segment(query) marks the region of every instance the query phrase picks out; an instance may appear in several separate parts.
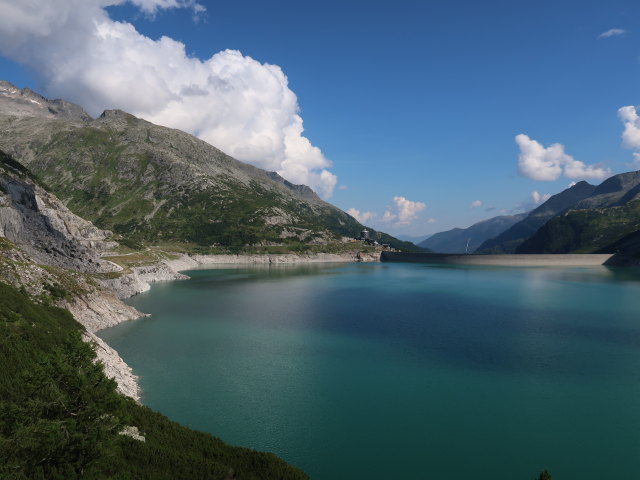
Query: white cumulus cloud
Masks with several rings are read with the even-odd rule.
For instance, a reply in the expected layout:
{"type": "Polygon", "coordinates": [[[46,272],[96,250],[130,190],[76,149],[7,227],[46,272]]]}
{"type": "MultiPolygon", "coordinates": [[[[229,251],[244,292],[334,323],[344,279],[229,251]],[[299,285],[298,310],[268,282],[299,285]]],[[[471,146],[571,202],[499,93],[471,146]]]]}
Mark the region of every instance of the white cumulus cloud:
{"type": "Polygon", "coordinates": [[[394,226],[399,226],[408,225],[413,221],[417,219],[419,213],[426,208],[426,204],[422,202],[411,201],[401,196],[393,196],[393,206],[384,212],[382,219],[383,222],[394,222],[394,226]]]}
{"type": "Polygon", "coordinates": [[[614,28],[601,33],[598,37],[599,38],[608,38],[614,36],[618,36],[622,35],[626,33],[626,29],[614,28]]]}
{"type": "Polygon", "coordinates": [[[514,138],[520,149],[518,160],[518,167],[521,174],[533,180],[551,181],[556,180],[563,175],[568,178],[586,178],[601,179],[611,175],[610,170],[600,167],[587,165],[565,153],[564,146],[558,143],[546,147],[524,134],[519,134],[514,138]]]}
{"type": "Polygon", "coordinates": [[[549,193],[542,195],[537,191],[533,190],[531,194],[531,197],[535,205],[543,203],[547,201],[551,196],[549,193]]]}
{"type": "MultiPolygon", "coordinates": [[[[104,7],[125,4],[128,0],[32,0],[28,1],[0,0],[0,53],[25,65],[36,73],[44,85],[46,95],[60,97],[81,104],[94,116],[109,108],[120,108],[153,122],[187,131],[216,146],[234,157],[268,170],[276,171],[291,182],[309,185],[324,197],[330,197],[338,178],[328,170],[332,163],[305,136],[296,95],[289,89],[287,78],[279,66],[259,62],[234,50],[221,51],[204,60],[188,56],[184,44],[165,36],[155,40],[140,34],[131,23],[113,21],[104,7]]],[[[129,0],[145,14],[154,15],[161,9],[190,8],[197,14],[205,8],[195,0],[129,0]]]]}
{"type": "Polygon", "coordinates": [[[472,202],[471,201],[470,208],[478,208],[482,206],[482,201],[480,200],[476,200],[472,202]]]}
{"type": "MultiPolygon", "coordinates": [[[[626,147],[637,150],[640,150],[640,117],[635,106],[623,106],[618,111],[618,115],[624,126],[624,130],[622,134],[623,143],[626,147]]],[[[640,169],[640,152],[633,152],[633,160],[627,165],[634,169],[640,169]]]]}
{"type": "Polygon", "coordinates": [[[639,149],[640,147],[640,118],[637,113],[636,107],[632,106],[623,106],[618,111],[618,116],[623,121],[624,129],[622,136],[625,146],[632,148],[639,149]]]}
{"type": "Polygon", "coordinates": [[[360,223],[363,224],[372,218],[376,217],[376,213],[370,211],[362,212],[354,208],[349,208],[346,212],[354,218],[360,223]]]}

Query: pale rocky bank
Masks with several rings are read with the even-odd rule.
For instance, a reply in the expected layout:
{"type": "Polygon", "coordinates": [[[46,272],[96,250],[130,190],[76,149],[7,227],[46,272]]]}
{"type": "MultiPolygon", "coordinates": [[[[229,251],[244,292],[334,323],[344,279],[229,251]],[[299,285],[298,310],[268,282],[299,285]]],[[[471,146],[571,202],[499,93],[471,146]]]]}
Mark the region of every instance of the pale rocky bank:
{"type": "Polygon", "coordinates": [[[86,339],[96,343],[98,358],[105,364],[105,373],[116,380],[121,393],[137,400],[141,398],[136,376],[116,351],[95,335],[95,332],[145,315],[122,302],[122,300],[149,290],[152,283],[188,279],[189,277],[179,271],[234,264],[251,265],[283,265],[290,264],[368,262],[379,261],[380,252],[363,252],[355,251],[350,253],[336,254],[321,253],[315,254],[242,255],[172,255],[173,259],[161,261],[155,264],[131,268],[132,271],[113,278],[99,280],[104,288],[100,295],[89,297],[79,297],[67,307],[78,321],[87,329],[86,339]]]}
{"type": "Polygon", "coordinates": [[[155,264],[125,268],[109,260],[109,252],[119,245],[114,241],[112,232],[98,228],[90,222],[74,214],[54,195],[45,190],[31,173],[17,162],[0,152],[2,156],[0,164],[0,280],[22,289],[38,301],[51,303],[68,310],[85,329],[84,339],[95,343],[97,358],[105,365],[105,373],[116,380],[120,393],[139,401],[140,391],[136,377],[131,369],[117,353],[96,335],[97,331],[146,315],[121,301],[132,296],[150,290],[150,283],[188,279],[181,271],[210,265],[233,264],[252,264],[273,265],[299,263],[369,261],[379,260],[379,253],[366,253],[298,255],[188,255],[166,254],[171,260],[159,261],[155,264]]]}

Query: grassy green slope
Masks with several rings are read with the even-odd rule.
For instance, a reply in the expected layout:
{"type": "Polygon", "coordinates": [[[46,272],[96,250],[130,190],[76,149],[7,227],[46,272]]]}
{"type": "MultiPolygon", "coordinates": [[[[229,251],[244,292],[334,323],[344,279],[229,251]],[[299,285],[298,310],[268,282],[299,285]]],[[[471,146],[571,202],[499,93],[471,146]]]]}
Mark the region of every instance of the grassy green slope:
{"type": "Polygon", "coordinates": [[[623,238],[640,230],[640,200],[636,200],[617,207],[582,210],[574,210],[550,220],[518,248],[517,253],[615,253],[617,249],[608,247],[623,238]]]}
{"type": "Polygon", "coordinates": [[[95,355],[91,347],[80,339],[80,327],[66,310],[35,303],[24,293],[0,282],[0,378],[0,478],[17,480],[98,479],[172,480],[181,479],[305,479],[306,475],[271,454],[230,446],[208,434],[195,432],[170,421],[165,417],[115,393],[115,383],[104,376],[101,365],[92,363],[95,355]],[[118,434],[124,425],[136,425],[147,438],[142,442],[118,434]]]}
{"type": "MultiPolygon", "coordinates": [[[[50,191],[62,199],[74,213],[133,241],[153,244],[179,242],[195,244],[204,247],[219,245],[230,247],[264,244],[292,245],[337,243],[343,236],[356,237],[363,226],[346,213],[319,198],[306,187],[289,185],[270,176],[264,171],[237,161],[204,142],[183,132],[154,125],[116,110],[97,120],[85,122],[45,118],[0,118],[0,145],[50,186],[50,191]]],[[[412,244],[381,233],[380,240],[400,249],[417,249],[412,244]]]]}

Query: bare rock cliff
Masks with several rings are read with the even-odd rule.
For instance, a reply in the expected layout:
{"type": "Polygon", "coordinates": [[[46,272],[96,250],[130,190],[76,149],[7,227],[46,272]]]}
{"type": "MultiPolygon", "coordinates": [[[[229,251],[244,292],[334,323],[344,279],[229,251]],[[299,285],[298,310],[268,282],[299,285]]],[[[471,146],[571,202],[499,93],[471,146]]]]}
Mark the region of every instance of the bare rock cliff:
{"type": "Polygon", "coordinates": [[[104,363],[106,374],[117,380],[119,392],[139,400],[139,390],[136,377],[117,353],[94,335],[97,330],[143,316],[141,312],[123,303],[113,291],[99,284],[94,275],[120,272],[123,268],[99,257],[103,251],[118,245],[110,240],[111,232],[96,228],[93,224],[73,214],[53,195],[47,192],[26,169],[9,157],[0,152],[0,281],[22,288],[37,300],[51,302],[69,310],[77,321],[86,328],[85,339],[95,342],[98,359],[104,363]]]}
{"type": "Polygon", "coordinates": [[[87,273],[111,272],[121,270],[119,266],[101,259],[100,252],[113,247],[118,244],[109,240],[111,232],[99,229],[89,222],[73,214],[61,201],[38,185],[26,175],[22,175],[10,162],[0,162],[0,236],[7,238],[31,256],[37,263],[66,268],[87,273]]]}

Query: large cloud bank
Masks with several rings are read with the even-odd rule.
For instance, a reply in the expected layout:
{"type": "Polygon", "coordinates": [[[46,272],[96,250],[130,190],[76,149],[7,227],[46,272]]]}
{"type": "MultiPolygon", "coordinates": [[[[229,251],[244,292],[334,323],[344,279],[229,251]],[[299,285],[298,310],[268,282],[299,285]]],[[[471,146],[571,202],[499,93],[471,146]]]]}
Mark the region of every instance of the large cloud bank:
{"type": "MultiPolygon", "coordinates": [[[[330,197],[337,182],[337,177],[327,170],[331,163],[303,135],[303,125],[296,96],[288,87],[288,79],[278,66],[261,63],[236,51],[226,50],[215,54],[205,61],[186,55],[184,44],[167,37],[154,40],[139,33],[131,23],[113,21],[105,7],[127,3],[127,0],[0,0],[0,53],[29,67],[39,76],[49,96],[61,97],[83,105],[91,114],[96,115],[109,108],[120,108],[153,122],[190,132],[237,158],[268,170],[276,171],[291,182],[307,184],[324,197],[330,197]]],[[[205,9],[194,0],[129,0],[146,15],[155,15],[160,9],[191,8],[196,16],[205,9]]]]}
{"type": "Polygon", "coordinates": [[[556,180],[562,175],[571,179],[602,179],[611,175],[611,171],[597,166],[591,166],[577,160],[565,153],[563,145],[557,143],[546,147],[524,134],[519,134],[514,138],[520,150],[518,161],[518,167],[521,174],[533,180],[550,181],[556,180]]]}

